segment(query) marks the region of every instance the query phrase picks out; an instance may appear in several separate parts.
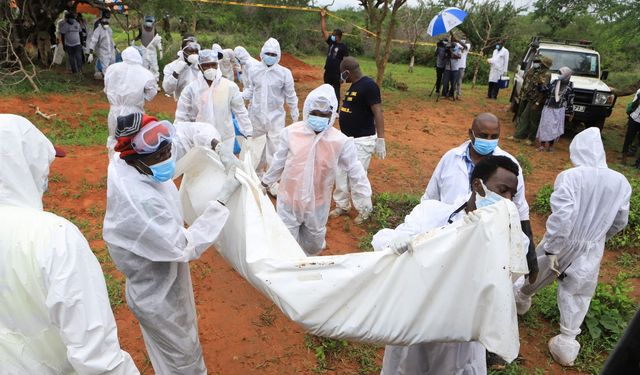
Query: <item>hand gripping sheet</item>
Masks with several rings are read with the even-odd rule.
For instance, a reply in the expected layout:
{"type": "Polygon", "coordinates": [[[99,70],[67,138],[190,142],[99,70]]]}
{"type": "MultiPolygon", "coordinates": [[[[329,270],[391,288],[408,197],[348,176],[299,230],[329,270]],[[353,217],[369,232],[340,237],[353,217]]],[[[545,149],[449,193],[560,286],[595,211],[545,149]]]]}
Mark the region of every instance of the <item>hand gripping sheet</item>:
{"type": "MultiPolygon", "coordinates": [[[[228,203],[230,216],[216,244],[218,251],[242,276],[277,305],[285,315],[314,335],[354,341],[399,345],[439,341],[479,341],[490,351],[510,362],[517,357],[519,349],[517,318],[510,274],[527,272],[517,209],[511,202],[503,201],[476,211],[481,219],[473,223],[458,222],[417,236],[413,242],[414,252],[397,256],[389,250],[334,256],[307,257],[279,218],[269,198],[262,194],[248,157],[244,163],[244,170],[235,173],[242,185],[228,203]]],[[[202,148],[193,150],[178,162],[178,171],[184,174],[180,190],[186,221],[191,222],[217,194],[224,180],[223,168],[214,152],[202,148]]]]}

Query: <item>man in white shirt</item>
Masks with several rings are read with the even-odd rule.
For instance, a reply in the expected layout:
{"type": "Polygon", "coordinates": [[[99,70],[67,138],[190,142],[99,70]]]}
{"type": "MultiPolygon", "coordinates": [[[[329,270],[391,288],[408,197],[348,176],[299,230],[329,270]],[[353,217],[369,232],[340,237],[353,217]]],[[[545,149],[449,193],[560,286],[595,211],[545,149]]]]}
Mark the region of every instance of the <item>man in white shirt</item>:
{"type": "Polygon", "coordinates": [[[509,51],[504,46],[504,40],[499,40],[496,44],[492,57],[486,60],[490,66],[488,90],[488,99],[496,99],[499,91],[499,82],[501,77],[508,71],[509,55],[509,51]]]}
{"type": "MultiPolygon", "coordinates": [[[[437,200],[449,204],[459,204],[468,199],[471,192],[470,177],[477,163],[488,155],[507,156],[520,168],[516,159],[498,146],[498,142],[500,134],[500,124],[498,118],[490,113],[482,113],[475,118],[469,131],[470,140],[466,141],[461,145],[448,151],[440,160],[434,171],[421,200],[437,200]]],[[[530,243],[527,261],[530,272],[529,279],[532,283],[537,276],[537,264],[529,216],[529,207],[525,197],[525,187],[521,169],[518,178],[517,191],[512,200],[519,210],[523,232],[529,237],[530,243]]]]}
{"type": "Polygon", "coordinates": [[[466,38],[464,35],[459,42],[462,48],[461,52],[461,56],[458,62],[458,74],[457,81],[455,87],[455,99],[460,101],[461,95],[461,88],[463,81],[465,73],[467,62],[467,57],[471,49],[471,44],[467,42],[466,38]]]}

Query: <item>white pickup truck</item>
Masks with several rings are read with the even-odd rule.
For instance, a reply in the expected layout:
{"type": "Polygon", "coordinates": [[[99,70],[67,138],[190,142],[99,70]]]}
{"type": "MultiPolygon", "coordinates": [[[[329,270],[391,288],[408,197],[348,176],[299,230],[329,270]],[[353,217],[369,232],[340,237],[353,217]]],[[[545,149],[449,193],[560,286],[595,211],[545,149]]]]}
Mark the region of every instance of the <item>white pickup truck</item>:
{"type": "Polygon", "coordinates": [[[586,127],[595,126],[602,130],[606,118],[610,116],[617,97],[603,81],[608,78],[608,71],[601,71],[600,54],[591,46],[591,42],[583,41],[547,40],[534,37],[526,53],[517,67],[511,97],[512,108],[517,108],[519,92],[522,86],[524,72],[531,66],[533,58],[536,54],[544,55],[552,59],[553,63],[550,69],[552,73],[552,80],[556,78],[559,68],[566,66],[574,71],[570,82],[573,82],[575,95],[574,100],[574,117],[573,122],[577,125],[582,122],[586,127]]]}

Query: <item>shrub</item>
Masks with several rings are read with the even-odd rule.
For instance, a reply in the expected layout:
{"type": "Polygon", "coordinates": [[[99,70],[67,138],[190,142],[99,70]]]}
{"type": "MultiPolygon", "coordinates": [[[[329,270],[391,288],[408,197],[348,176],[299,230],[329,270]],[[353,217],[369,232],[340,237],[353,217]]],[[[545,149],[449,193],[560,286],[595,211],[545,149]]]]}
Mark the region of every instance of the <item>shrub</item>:
{"type": "Polygon", "coordinates": [[[613,237],[607,242],[607,246],[611,248],[624,248],[637,247],[640,243],[640,179],[626,175],[632,188],[632,194],[630,202],[630,208],[628,225],[619,233],[613,237]]]}
{"type": "Polygon", "coordinates": [[[528,158],[525,154],[520,153],[516,155],[516,158],[522,170],[523,176],[524,177],[528,177],[531,173],[533,168],[531,163],[528,158]]]}
{"type": "Polygon", "coordinates": [[[550,197],[553,192],[553,185],[546,184],[537,191],[534,202],[532,207],[534,212],[544,215],[549,215],[551,212],[550,197]]]}

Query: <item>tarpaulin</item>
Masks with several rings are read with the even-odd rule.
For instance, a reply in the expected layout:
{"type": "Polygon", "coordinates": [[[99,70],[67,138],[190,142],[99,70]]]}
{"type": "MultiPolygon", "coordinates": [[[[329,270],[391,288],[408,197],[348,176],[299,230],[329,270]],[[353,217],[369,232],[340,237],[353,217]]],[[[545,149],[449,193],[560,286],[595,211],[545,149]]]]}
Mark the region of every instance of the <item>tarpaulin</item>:
{"type": "MultiPolygon", "coordinates": [[[[242,186],[227,203],[231,215],[216,244],[217,250],[238,273],[277,305],[284,314],[312,334],[337,339],[382,344],[405,345],[423,342],[462,341],[478,340],[490,351],[510,362],[517,357],[520,348],[511,274],[527,272],[518,212],[512,202],[506,200],[476,211],[480,220],[467,223],[463,221],[419,235],[413,241],[413,252],[397,256],[390,250],[356,253],[344,255],[307,257],[279,218],[269,198],[261,191],[248,156],[243,169],[235,172],[242,186]]],[[[208,201],[215,198],[224,180],[223,167],[214,151],[202,148],[193,150],[178,162],[178,171],[184,174],[180,190],[186,221],[191,222],[203,209],[208,201]]]]}

